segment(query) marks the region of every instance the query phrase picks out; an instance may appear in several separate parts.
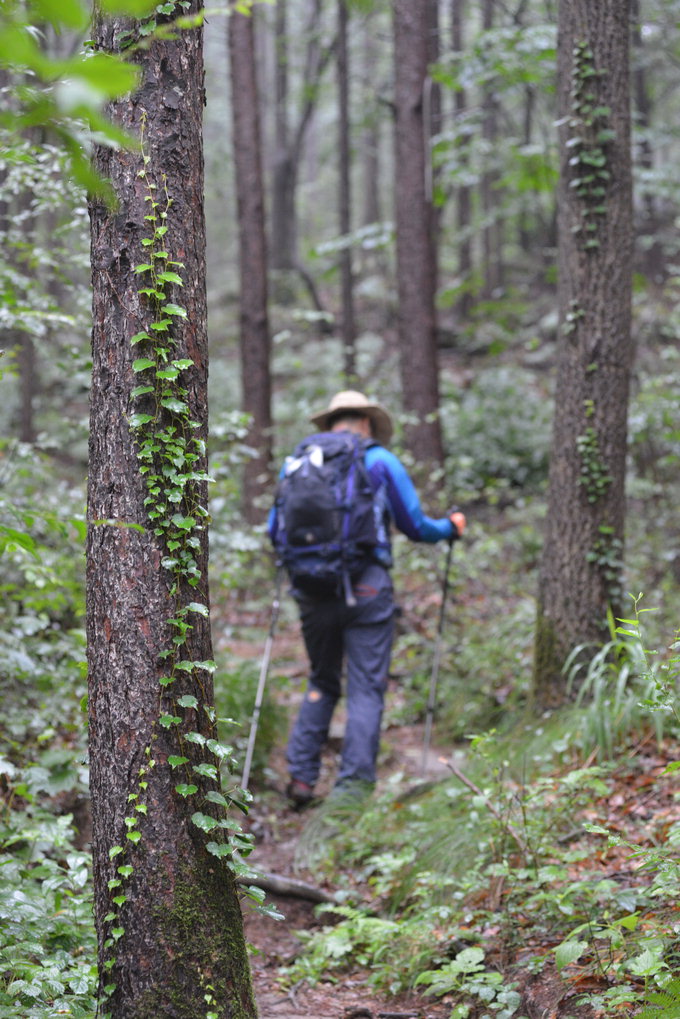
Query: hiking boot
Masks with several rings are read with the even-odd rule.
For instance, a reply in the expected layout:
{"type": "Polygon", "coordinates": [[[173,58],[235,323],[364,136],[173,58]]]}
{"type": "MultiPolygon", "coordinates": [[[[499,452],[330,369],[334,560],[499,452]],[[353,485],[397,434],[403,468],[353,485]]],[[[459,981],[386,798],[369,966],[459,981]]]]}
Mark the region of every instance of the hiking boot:
{"type": "Polygon", "coordinates": [[[286,788],[286,796],[296,810],[300,810],[309,805],[314,799],[314,792],[312,786],[298,779],[291,778],[286,788]]]}

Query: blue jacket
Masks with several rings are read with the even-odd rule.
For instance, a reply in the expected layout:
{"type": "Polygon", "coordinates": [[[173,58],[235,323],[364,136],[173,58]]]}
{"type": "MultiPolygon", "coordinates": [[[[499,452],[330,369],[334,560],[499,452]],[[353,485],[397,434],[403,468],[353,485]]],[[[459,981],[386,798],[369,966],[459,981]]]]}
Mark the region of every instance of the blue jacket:
{"type": "MultiPolygon", "coordinates": [[[[400,460],[391,452],[375,442],[366,449],[365,462],[379,504],[382,508],[388,535],[390,522],[410,539],[417,542],[433,543],[452,537],[455,528],[448,517],[434,519],[424,514],[414,484],[400,460]]],[[[273,542],[277,531],[276,508],[272,507],[268,522],[268,533],[273,542]]],[[[385,565],[390,565],[391,558],[389,547],[376,549],[376,558],[385,565]]]]}

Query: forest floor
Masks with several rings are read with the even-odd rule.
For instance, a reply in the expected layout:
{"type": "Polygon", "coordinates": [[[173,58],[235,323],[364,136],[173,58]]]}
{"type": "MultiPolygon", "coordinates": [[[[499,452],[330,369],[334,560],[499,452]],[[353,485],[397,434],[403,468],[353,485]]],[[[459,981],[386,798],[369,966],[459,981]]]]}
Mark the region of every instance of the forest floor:
{"type": "MultiPolygon", "coordinates": [[[[281,895],[268,891],[266,900],[284,916],[278,921],[244,905],[245,936],[254,951],[251,960],[254,987],[261,1019],[417,1019],[448,1019],[451,1007],[420,994],[403,994],[388,998],[375,992],[367,983],[367,973],[360,968],[339,978],[312,986],[306,980],[286,990],[280,982],[280,969],[290,964],[300,952],[302,943],[297,934],[333,923],[333,913],[320,912],[316,902],[294,895],[281,895]]],[[[314,805],[302,811],[291,810],[284,792],[288,777],[284,745],[272,750],[264,782],[256,790],[246,826],[254,835],[257,843],[247,862],[255,869],[320,888],[318,874],[313,874],[297,861],[297,847],[307,825],[312,822],[318,808],[314,805]]],[[[379,783],[398,769],[417,784],[423,774],[423,725],[392,727],[384,731],[379,766],[379,783]]],[[[306,675],[306,658],[296,624],[286,626],[285,621],[277,634],[270,673],[300,679],[306,675]]],[[[340,705],[333,722],[329,742],[324,753],[317,791],[320,803],[332,787],[344,723],[344,711],[340,705]]],[[[446,751],[433,746],[428,754],[426,771],[430,778],[446,771],[440,757],[446,751]]],[[[260,655],[263,647],[231,643],[232,650],[246,658],[260,655]]],[[[279,695],[293,703],[281,704],[292,719],[300,693],[279,695]]],[[[334,890],[328,885],[321,889],[330,895],[334,890]]]]}
{"type": "MultiPolygon", "coordinates": [[[[254,951],[251,959],[255,992],[262,1019],[449,1019],[453,1001],[411,992],[391,997],[377,992],[370,984],[370,974],[360,966],[311,984],[306,979],[292,986],[281,977],[302,950],[302,939],[297,934],[333,924],[335,915],[296,895],[267,892],[267,901],[285,917],[278,921],[244,905],[246,936],[254,951]]],[[[575,827],[586,821],[604,826],[627,839],[655,844],[659,822],[669,827],[680,822],[680,806],[674,777],[665,775],[666,766],[677,754],[672,746],[659,747],[654,739],[645,740],[630,753],[623,747],[613,775],[610,795],[593,799],[587,816],[575,818],[575,827]]],[[[253,785],[255,797],[246,826],[255,837],[255,847],[248,861],[255,869],[316,886],[328,893],[334,893],[323,868],[306,869],[298,850],[321,807],[316,805],[297,813],[287,803],[284,790],[288,778],[283,740],[273,748],[265,772],[253,785]]],[[[610,986],[577,965],[558,974],[552,961],[555,943],[538,943],[530,927],[522,935],[523,949],[510,968],[523,1002],[521,1014],[531,1019],[597,1019],[606,1013],[590,1005],[576,1003],[580,994],[610,986]],[[530,961],[533,956],[548,960],[540,973],[530,961]]],[[[446,776],[452,748],[432,746],[423,769],[423,725],[390,725],[382,734],[378,788],[398,771],[409,784],[446,776]]],[[[270,676],[287,676],[290,682],[279,685],[274,694],[283,717],[294,718],[306,674],[306,659],[296,624],[285,619],[277,634],[270,676]]],[[[610,881],[622,887],[645,883],[624,844],[617,849],[592,851],[587,861],[588,879],[610,881]]],[[[318,792],[323,798],[332,788],[343,729],[344,716],[339,710],[323,760],[318,792]]],[[[230,641],[231,652],[255,664],[261,655],[264,636],[260,643],[245,638],[242,643],[230,641]]],[[[664,925],[669,932],[680,929],[677,922],[679,907],[671,907],[673,914],[664,925]]],[[[615,1013],[628,1019],[636,1009],[624,1007],[615,1013]]],[[[360,885],[352,874],[343,876],[361,894],[360,885]]],[[[493,954],[494,936],[490,931],[489,956],[493,954]]],[[[259,620],[262,635],[266,633],[267,620],[259,620]]],[[[251,633],[259,631],[259,625],[251,618],[251,633]]],[[[397,686],[387,697],[400,697],[397,686]]]]}

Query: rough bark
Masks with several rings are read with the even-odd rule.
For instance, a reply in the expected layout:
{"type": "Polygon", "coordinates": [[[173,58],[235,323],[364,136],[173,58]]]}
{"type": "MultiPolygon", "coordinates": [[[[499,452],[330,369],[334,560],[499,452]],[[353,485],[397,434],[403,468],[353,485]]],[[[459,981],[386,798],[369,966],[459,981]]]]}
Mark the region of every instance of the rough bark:
{"type": "Polygon", "coordinates": [[[240,287],[239,292],[242,407],[252,420],[249,441],[258,454],[245,465],[243,506],[246,517],[252,523],[260,521],[265,511],[260,504],[262,497],[271,490],[272,473],[272,433],[270,364],[271,344],[268,314],[267,258],[258,89],[256,70],[254,18],[234,11],[229,18],[229,42],[233,127],[233,147],[238,216],[240,287]]]}
{"type": "MultiPolygon", "coordinates": [[[[129,340],[151,321],[134,267],[145,260],[141,240],[149,234],[141,152],[99,149],[94,157],[98,171],[110,179],[119,203],[113,211],[93,201],[91,206],[93,302],[91,424],[88,492],[87,609],[89,680],[89,729],[93,831],[95,921],[99,940],[100,988],[116,986],[100,1011],[120,1019],[192,1019],[207,1012],[206,993],[215,998],[212,1008],[222,1019],[245,1019],[256,1015],[235,881],[230,871],[206,849],[204,834],[190,821],[193,812],[205,808],[205,793],[219,789],[219,782],[194,772],[191,765],[206,761],[207,751],[179,735],[191,730],[206,738],[216,735],[206,708],[213,703],[210,672],[202,668],[181,672],[171,692],[159,682],[169,665],[159,657],[178,633],[168,622],[176,607],[162,559],[167,552],[149,525],[144,501],[147,494],[128,420],[132,409],[130,389],[140,381],[131,369],[138,350],[129,340]],[[180,725],[159,725],[160,714],[176,711],[178,696],[195,696],[198,708],[186,707],[180,725]],[[136,843],[127,838],[129,818],[144,800],[147,812],[139,824],[142,838],[136,843]],[[111,891],[109,883],[118,879],[120,861],[135,868],[123,886],[111,891]],[[187,774],[199,789],[186,799],[175,790],[187,774]],[[190,762],[174,771],[167,759],[184,751],[190,762]],[[126,896],[113,921],[115,891],[126,896]],[[114,846],[124,847],[121,854],[110,856],[114,846]]],[[[173,41],[156,42],[136,56],[143,76],[138,92],[114,105],[111,116],[137,138],[144,118],[149,171],[161,191],[163,174],[172,200],[165,243],[171,257],[183,263],[183,287],[176,286],[171,298],[186,308],[187,320],[173,327],[178,356],[195,362],[185,376],[190,417],[200,423],[199,436],[207,432],[207,355],[201,118],[203,102],[202,32],[196,29],[173,41]]],[[[212,657],[209,618],[194,612],[183,659],[207,663],[212,657]]],[[[101,50],[118,52],[123,34],[136,28],[129,21],[96,19],[93,37],[101,50]]],[[[198,567],[197,586],[180,594],[208,607],[207,532],[202,530],[194,553],[198,567]]],[[[203,481],[188,488],[203,506],[207,495],[203,481]]]]}
{"type": "Polygon", "coordinates": [[[432,203],[428,200],[426,188],[430,177],[429,131],[425,127],[424,92],[427,75],[428,47],[427,43],[428,9],[426,4],[414,4],[409,0],[395,0],[393,7],[395,74],[395,211],[397,248],[398,326],[401,377],[404,407],[412,422],[406,425],[406,440],[422,468],[443,462],[443,450],[439,412],[439,390],[435,308],[436,258],[432,234],[432,203]]]}
{"type": "Polygon", "coordinates": [[[564,698],[564,678],[560,671],[570,650],[585,642],[601,642],[606,636],[605,622],[608,605],[617,610],[621,595],[620,576],[624,523],[624,488],[629,380],[633,353],[631,334],[631,268],[632,250],[629,79],[629,0],[609,0],[594,5],[588,0],[562,0],[559,19],[559,103],[561,172],[559,195],[559,279],[560,339],[546,537],[540,568],[535,663],[535,689],[540,704],[550,704],[564,698]]]}

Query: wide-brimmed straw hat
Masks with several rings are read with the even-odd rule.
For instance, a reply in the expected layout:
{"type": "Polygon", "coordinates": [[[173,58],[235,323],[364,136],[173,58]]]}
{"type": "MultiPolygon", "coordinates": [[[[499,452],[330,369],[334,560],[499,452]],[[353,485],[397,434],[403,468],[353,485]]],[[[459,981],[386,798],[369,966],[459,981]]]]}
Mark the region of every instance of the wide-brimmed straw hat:
{"type": "Polygon", "coordinates": [[[388,445],[393,432],[393,425],[392,420],[387,410],[378,403],[370,400],[361,392],[350,390],[337,392],[332,398],[328,407],[311,417],[310,421],[322,431],[327,429],[331,418],[339,416],[343,412],[354,412],[364,415],[370,419],[372,426],[372,434],[381,445],[388,445]]]}

